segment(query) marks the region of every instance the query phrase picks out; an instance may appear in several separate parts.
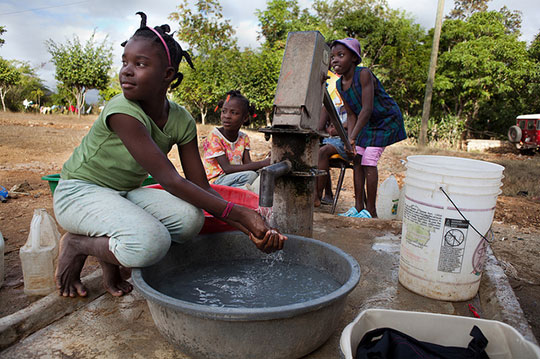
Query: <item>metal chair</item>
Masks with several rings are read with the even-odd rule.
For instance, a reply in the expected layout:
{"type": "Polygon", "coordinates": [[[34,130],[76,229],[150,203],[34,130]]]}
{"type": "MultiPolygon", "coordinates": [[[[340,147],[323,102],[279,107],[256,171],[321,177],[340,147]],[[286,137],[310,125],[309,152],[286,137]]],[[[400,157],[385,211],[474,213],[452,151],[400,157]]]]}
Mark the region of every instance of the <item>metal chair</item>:
{"type": "Polygon", "coordinates": [[[335,192],[332,206],[331,210],[331,214],[334,214],[337,204],[345,175],[346,169],[353,169],[353,163],[345,159],[338,154],[335,154],[330,157],[329,166],[331,168],[339,168],[340,172],[335,192]]]}

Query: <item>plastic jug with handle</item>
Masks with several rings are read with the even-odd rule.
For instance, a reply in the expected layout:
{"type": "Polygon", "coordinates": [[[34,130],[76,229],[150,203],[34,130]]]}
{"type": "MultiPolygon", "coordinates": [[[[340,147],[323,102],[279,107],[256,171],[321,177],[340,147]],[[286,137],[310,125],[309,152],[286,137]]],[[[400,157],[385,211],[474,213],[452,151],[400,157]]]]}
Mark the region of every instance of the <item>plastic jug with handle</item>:
{"type": "Polygon", "coordinates": [[[378,194],[376,204],[377,216],[381,219],[396,219],[397,217],[399,200],[400,192],[398,184],[395,176],[391,175],[381,184],[378,190],[378,194]]]}
{"type": "Polygon", "coordinates": [[[24,282],[24,292],[28,295],[47,295],[55,290],[54,274],[58,255],[58,244],[60,237],[55,220],[49,215],[45,209],[35,209],[30,228],[28,239],[25,245],[21,247],[19,252],[22,266],[24,282]]]}

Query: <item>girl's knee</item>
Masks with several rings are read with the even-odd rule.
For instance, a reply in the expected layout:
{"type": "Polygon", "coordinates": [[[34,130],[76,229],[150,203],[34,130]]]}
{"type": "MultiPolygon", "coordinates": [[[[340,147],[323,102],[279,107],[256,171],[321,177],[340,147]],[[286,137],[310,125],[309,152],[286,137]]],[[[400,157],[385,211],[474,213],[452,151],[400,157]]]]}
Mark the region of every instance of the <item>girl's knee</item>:
{"type": "Polygon", "coordinates": [[[171,237],[168,230],[163,226],[155,226],[152,228],[137,228],[137,234],[133,235],[128,238],[111,238],[109,245],[110,249],[115,255],[119,262],[126,267],[145,267],[153,264],[159,261],[166,255],[171,243],[171,237]]]}
{"type": "Polygon", "coordinates": [[[168,228],[172,240],[176,242],[184,242],[196,236],[201,230],[204,224],[205,218],[203,211],[195,206],[185,206],[182,211],[177,212],[171,226],[168,228]]]}

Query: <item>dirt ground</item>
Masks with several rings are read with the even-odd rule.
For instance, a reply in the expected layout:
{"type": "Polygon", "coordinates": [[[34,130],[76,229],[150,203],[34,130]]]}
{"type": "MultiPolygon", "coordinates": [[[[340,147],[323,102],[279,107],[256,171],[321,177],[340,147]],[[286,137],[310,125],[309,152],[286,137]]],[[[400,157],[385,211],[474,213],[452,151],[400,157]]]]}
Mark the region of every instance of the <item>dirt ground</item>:
{"type": "MultiPolygon", "coordinates": [[[[21,185],[25,193],[0,204],[0,229],[5,241],[5,280],[0,292],[0,317],[13,313],[39,298],[25,296],[23,278],[19,257],[19,248],[26,242],[34,209],[44,208],[52,215],[52,198],[48,182],[41,179],[45,175],[60,173],[62,165],[87,132],[96,117],[86,116],[79,119],[75,116],[0,113],[0,185],[9,190],[14,186],[21,185]]],[[[493,225],[495,238],[491,246],[506,273],[538,341],[540,341],[540,260],[540,201],[523,197],[514,197],[499,195],[493,225]]],[[[494,162],[501,159],[516,161],[530,161],[532,166],[540,166],[539,154],[532,159],[509,150],[496,153],[475,153],[443,151],[431,149],[420,151],[411,145],[393,145],[384,152],[379,165],[379,183],[393,173],[401,185],[406,172],[402,162],[409,155],[424,153],[468,157],[494,162]]],[[[353,204],[352,173],[348,170],[338,205],[338,213],[347,209],[353,204]]],[[[265,141],[263,135],[255,131],[248,131],[252,141],[252,158],[263,157],[269,150],[271,144],[265,141]]],[[[96,262],[90,259],[86,263],[83,275],[97,268],[96,262]]],[[[177,168],[181,169],[177,154],[174,149],[169,156],[177,168]]],[[[213,126],[199,126],[199,138],[206,135],[213,126]]],[[[317,211],[329,212],[329,206],[322,206],[317,211]]],[[[337,178],[337,170],[333,170],[333,179],[337,178]]]]}

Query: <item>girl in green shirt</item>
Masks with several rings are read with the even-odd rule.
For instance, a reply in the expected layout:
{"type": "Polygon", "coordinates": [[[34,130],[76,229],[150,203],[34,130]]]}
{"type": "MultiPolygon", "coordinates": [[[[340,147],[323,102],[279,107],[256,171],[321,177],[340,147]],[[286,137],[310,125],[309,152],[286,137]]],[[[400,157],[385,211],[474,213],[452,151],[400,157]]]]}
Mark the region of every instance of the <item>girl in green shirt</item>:
{"type": "Polygon", "coordinates": [[[129,40],[123,43],[124,50],[119,78],[123,93],[109,102],[79,146],[63,167],[59,184],[54,193],[54,210],[59,223],[67,232],[61,239],[56,278],[60,295],[73,297],[88,295],[80,279],[80,274],[87,256],[96,256],[103,270],[104,287],[115,297],[132,291],[132,285],[120,276],[120,267],[144,267],[159,261],[166,253],[172,240],[181,242],[193,237],[200,231],[204,220],[203,209],[246,233],[257,248],[267,253],[282,249],[285,236],[268,227],[256,211],[225,201],[208,183],[198,150],[195,122],[184,108],[168,100],[166,94],[169,87],[176,88],[182,79],[182,74],[178,72],[178,66],[183,57],[193,67],[190,57],[168,33],[170,29],[168,25],[152,28],[146,26],[146,14],[138,13],[142,17],[141,26],[129,40]],[[185,178],[181,176],[166,155],[175,143],[178,148],[185,178]],[[149,172],[166,191],[139,187],[149,172]]]}

